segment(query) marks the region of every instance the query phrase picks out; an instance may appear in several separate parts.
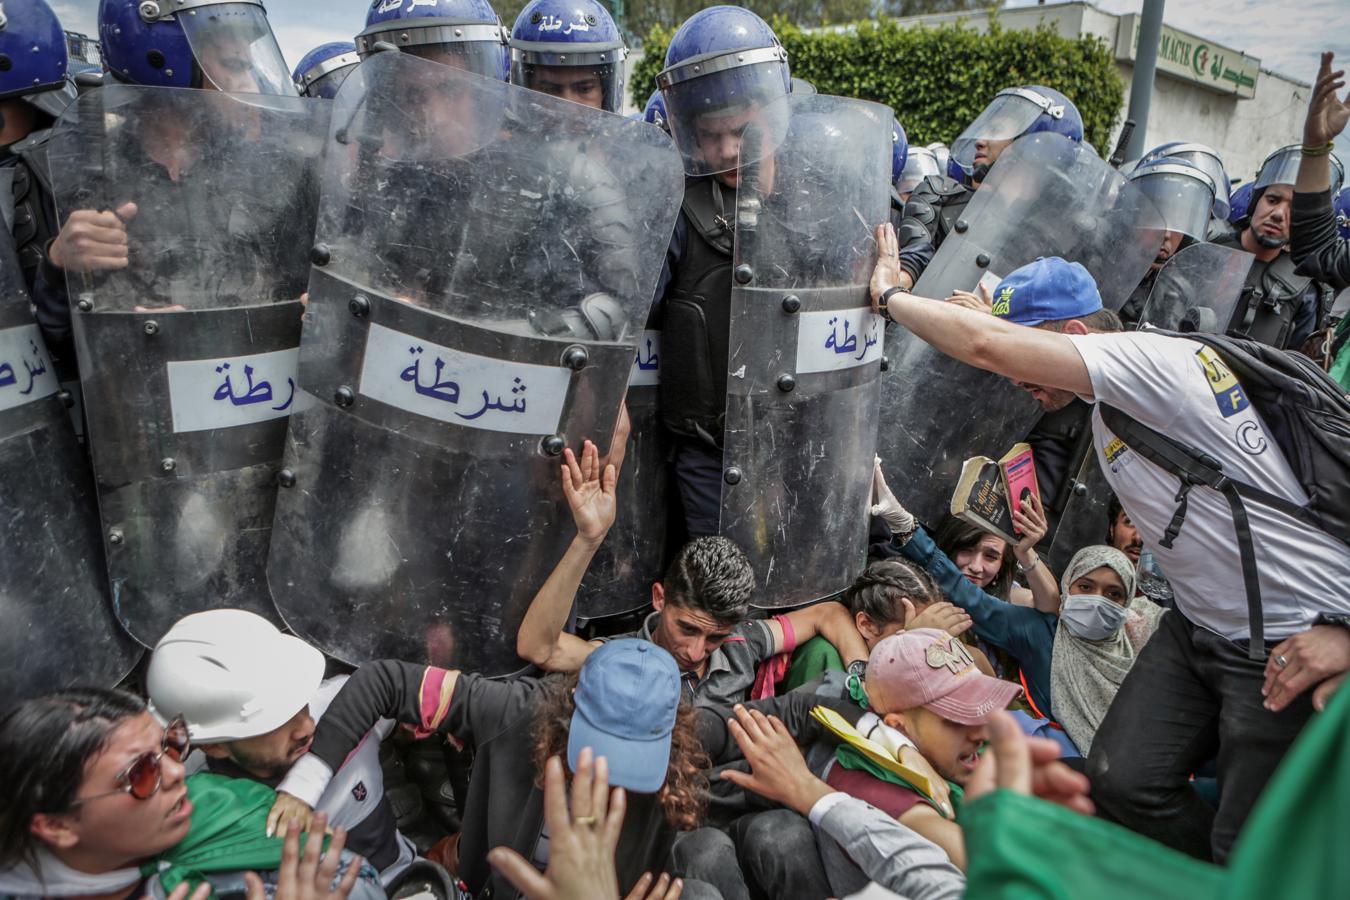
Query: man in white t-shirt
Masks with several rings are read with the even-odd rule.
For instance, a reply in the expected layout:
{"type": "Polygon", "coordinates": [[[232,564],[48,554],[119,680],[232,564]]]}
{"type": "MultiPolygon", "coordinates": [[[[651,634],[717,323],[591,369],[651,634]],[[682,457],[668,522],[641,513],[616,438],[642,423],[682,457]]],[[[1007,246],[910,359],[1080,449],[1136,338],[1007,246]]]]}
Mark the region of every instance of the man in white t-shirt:
{"type": "MultiPolygon", "coordinates": [[[[1235,530],[1227,501],[1207,486],[1190,490],[1184,524],[1170,549],[1160,543],[1177,507],[1180,481],[1124,445],[1103,423],[1099,409],[1093,409],[1093,440],[1107,480],[1172,584],[1178,615],[1168,616],[1127,677],[1095,738],[1088,768],[1098,806],[1109,817],[1198,857],[1222,861],[1265,783],[1313,710],[1309,689],[1350,669],[1350,629],[1335,622],[1350,614],[1350,549],[1335,538],[1254,501],[1247,504],[1255,545],[1268,654],[1266,664],[1248,658],[1249,617],[1235,530]],[[1190,787],[1189,778],[1199,766],[1217,756],[1223,788],[1217,815],[1190,787]]],[[[995,318],[960,306],[912,296],[898,288],[895,236],[883,225],[877,231],[881,254],[871,284],[878,311],[944,352],[968,364],[1004,375],[1044,400],[1068,391],[1092,403],[1110,403],[1141,423],[1218,459],[1229,476],[1304,505],[1308,499],[1260,417],[1220,358],[1198,342],[1145,332],[1119,333],[1119,320],[1102,306],[1093,278],[1081,266],[1056,258],[1040,259],[1011,273],[993,292],[995,318]]]]}

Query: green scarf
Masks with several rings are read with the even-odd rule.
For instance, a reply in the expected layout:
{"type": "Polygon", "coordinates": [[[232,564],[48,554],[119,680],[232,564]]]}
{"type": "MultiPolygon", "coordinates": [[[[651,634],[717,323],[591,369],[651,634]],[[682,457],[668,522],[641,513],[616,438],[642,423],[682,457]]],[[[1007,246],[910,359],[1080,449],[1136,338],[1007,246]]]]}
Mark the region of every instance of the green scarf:
{"type": "MultiPolygon", "coordinates": [[[[898,774],[882,767],[848,744],[841,744],[836,747],[835,754],[837,763],[845,769],[865,772],[880,780],[912,790],[937,811],[942,812],[933,801],[925,795],[919,787],[909,782],[898,774]]],[[[953,809],[959,813],[963,796],[963,789],[955,783],[947,781],[953,809]]]]}
{"type": "Polygon", "coordinates": [[[266,836],[266,819],[276,797],[275,791],[261,783],[200,772],[187,778],[187,795],[193,806],[189,833],[182,841],[142,867],[142,874],[148,878],[157,875],[167,894],[185,880],[195,888],[209,873],[246,870],[269,871],[279,868],[282,856],[283,839],[266,836]]]}

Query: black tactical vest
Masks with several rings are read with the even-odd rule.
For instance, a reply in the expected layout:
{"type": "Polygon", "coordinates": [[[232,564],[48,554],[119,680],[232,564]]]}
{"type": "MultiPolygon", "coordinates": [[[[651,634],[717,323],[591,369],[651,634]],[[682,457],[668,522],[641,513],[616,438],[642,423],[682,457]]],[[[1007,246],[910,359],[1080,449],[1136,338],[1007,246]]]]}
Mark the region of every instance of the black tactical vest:
{"type": "MultiPolygon", "coordinates": [[[[1255,260],[1246,280],[1243,293],[1227,330],[1230,335],[1247,338],[1281,349],[1286,349],[1303,296],[1313,279],[1295,274],[1295,266],[1289,252],[1281,252],[1269,263],[1255,260]]],[[[1213,242],[1220,245],[1242,249],[1239,235],[1213,242]]]]}
{"type": "Polygon", "coordinates": [[[951,233],[975,190],[944,176],[928,176],[915,189],[906,203],[902,227],[920,225],[926,229],[935,248],[939,247],[947,235],[951,233]]]}
{"type": "Polygon", "coordinates": [[[13,186],[14,219],[12,231],[26,285],[31,289],[44,256],[47,245],[59,232],[47,158],[47,140],[50,136],[49,129],[35,133],[9,147],[15,158],[13,186]]]}
{"type": "Polygon", "coordinates": [[[736,193],[712,177],[687,178],[681,214],[686,219],[688,237],[684,255],[669,284],[664,301],[662,321],[663,362],[660,385],[661,414],[665,426],[677,434],[699,438],[720,446],[725,412],[736,193]]]}

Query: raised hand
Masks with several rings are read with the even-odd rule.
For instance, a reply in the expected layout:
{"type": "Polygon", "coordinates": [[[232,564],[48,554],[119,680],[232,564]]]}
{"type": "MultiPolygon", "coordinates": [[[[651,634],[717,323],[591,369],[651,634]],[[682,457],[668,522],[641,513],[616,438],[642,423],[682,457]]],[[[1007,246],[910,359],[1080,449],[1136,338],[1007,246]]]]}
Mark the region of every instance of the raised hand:
{"type": "Polygon", "coordinates": [[[564,451],[564,462],[561,468],[562,486],[576,525],[578,538],[598,546],[613,525],[617,514],[617,468],[612,464],[601,466],[596,445],[588,440],[584,442],[580,463],[570,448],[564,451]]]}

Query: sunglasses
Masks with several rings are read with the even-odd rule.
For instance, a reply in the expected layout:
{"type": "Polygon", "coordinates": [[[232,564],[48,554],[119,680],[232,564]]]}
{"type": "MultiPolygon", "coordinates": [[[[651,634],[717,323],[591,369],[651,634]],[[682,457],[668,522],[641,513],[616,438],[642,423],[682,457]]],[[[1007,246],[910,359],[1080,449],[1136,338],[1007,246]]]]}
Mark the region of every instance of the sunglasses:
{"type": "Polygon", "coordinates": [[[127,793],[139,800],[147,800],[158,791],[162,782],[162,758],[166,755],[181,763],[189,753],[191,747],[187,724],[181,715],[171,720],[165,728],[159,752],[146,751],[138,756],[123,770],[119,773],[116,780],[122,786],[115,790],[78,799],[71,806],[76,806],[94,800],[123,793],[127,793]]]}

